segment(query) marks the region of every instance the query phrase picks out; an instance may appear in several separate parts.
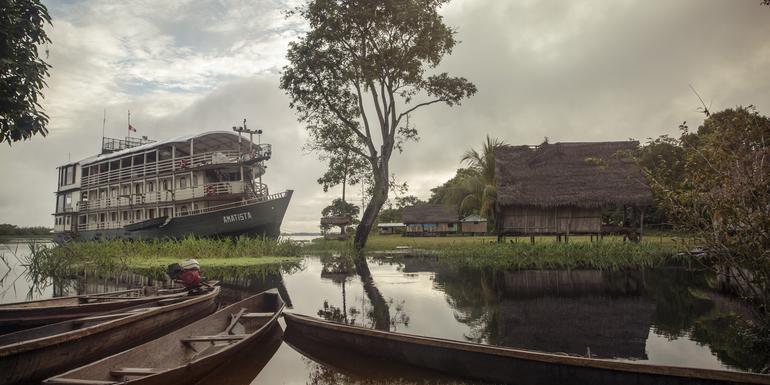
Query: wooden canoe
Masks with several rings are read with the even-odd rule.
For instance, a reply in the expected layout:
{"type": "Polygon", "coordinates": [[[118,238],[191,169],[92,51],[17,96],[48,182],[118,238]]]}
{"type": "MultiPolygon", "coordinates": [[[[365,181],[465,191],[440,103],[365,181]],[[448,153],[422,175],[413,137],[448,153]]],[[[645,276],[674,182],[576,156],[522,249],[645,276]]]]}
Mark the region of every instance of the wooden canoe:
{"type": "Polygon", "coordinates": [[[516,349],[374,330],[335,323],[301,315],[286,313],[287,334],[295,333],[312,340],[357,352],[433,370],[459,377],[495,383],[537,385],[560,384],[751,384],[770,384],[770,375],[766,375],[732,371],[653,365],[623,361],[589,358],[516,349]]]}
{"type": "Polygon", "coordinates": [[[148,287],[146,288],[134,289],[94,294],[61,297],[32,301],[0,304],[0,330],[10,331],[59,322],[72,319],[95,315],[106,312],[138,305],[144,303],[155,301],[159,298],[170,298],[174,296],[184,295],[183,290],[177,289],[163,290],[156,292],[148,287]]]}
{"type": "Polygon", "coordinates": [[[221,289],[217,287],[205,293],[189,296],[185,293],[181,296],[169,298],[156,297],[151,301],[130,308],[95,316],[90,316],[25,330],[0,336],[0,384],[11,384],[41,380],[49,376],[121,351],[149,340],[210,314],[216,310],[216,299],[221,289]]]}
{"type": "Polygon", "coordinates": [[[194,383],[213,370],[247,349],[258,348],[268,338],[270,330],[276,323],[284,308],[284,304],[276,289],[271,289],[233,304],[211,315],[157,339],[131,349],[45,380],[43,384],[89,384],[93,385],[124,384],[189,384],[194,383]]]}

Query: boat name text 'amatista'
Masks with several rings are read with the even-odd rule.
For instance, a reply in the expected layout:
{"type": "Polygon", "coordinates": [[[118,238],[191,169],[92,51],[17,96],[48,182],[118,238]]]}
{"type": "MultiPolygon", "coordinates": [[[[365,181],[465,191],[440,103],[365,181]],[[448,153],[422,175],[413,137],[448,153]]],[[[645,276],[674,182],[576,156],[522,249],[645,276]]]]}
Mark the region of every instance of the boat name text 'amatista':
{"type": "Polygon", "coordinates": [[[250,212],[243,212],[241,213],[233,214],[231,215],[223,216],[223,219],[224,223],[230,223],[238,221],[242,221],[250,219],[252,219],[252,216],[250,212]]]}

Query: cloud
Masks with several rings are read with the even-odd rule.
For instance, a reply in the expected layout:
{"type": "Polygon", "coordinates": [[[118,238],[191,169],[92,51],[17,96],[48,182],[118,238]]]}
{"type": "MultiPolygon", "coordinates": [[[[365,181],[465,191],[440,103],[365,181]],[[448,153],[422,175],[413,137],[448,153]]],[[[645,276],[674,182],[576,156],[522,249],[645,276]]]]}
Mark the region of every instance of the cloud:
{"type": "MultiPolygon", "coordinates": [[[[495,1],[455,0],[441,10],[447,24],[457,29],[460,43],[437,70],[468,78],[478,86],[479,93],[458,107],[432,106],[415,113],[411,121],[419,128],[421,141],[407,144],[404,154],[395,154],[390,169],[410,185],[410,192],[426,199],[432,188],[452,176],[465,149],[480,146],[486,133],[514,144],[537,144],[546,136],[553,141],[579,141],[641,139],[673,132],[684,119],[695,125],[702,120],[697,100],[688,87],[691,83],[715,110],[754,103],[765,114],[770,113],[770,54],[768,9],[753,2],[683,0],[675,2],[654,2],[637,0],[564,2],[560,1],[495,1]]],[[[274,158],[270,161],[266,178],[273,191],[290,188],[296,191],[283,225],[286,231],[316,230],[321,209],[340,193],[338,188],[325,194],[315,182],[322,172],[322,164],[301,149],[306,137],[277,82],[288,43],[307,28],[299,20],[284,18],[283,11],[297,5],[299,1],[140,1],[124,2],[90,1],[47,2],[53,18],[49,61],[53,66],[44,102],[51,119],[50,136],[0,149],[0,222],[51,225],[56,180],[55,167],[64,162],[93,155],[99,148],[103,109],[107,109],[107,136],[122,136],[126,129],[126,110],[132,110],[132,122],[142,134],[158,139],[191,132],[225,129],[247,118],[250,126],[265,129],[263,140],[274,144],[274,158]]],[[[350,189],[352,201],[359,201],[359,187],[350,189]]]]}

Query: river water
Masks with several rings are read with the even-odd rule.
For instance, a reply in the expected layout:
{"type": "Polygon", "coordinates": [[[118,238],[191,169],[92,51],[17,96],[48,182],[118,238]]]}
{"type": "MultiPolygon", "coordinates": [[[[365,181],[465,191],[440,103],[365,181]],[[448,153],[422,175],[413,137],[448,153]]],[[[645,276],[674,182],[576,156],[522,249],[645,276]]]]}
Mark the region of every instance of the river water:
{"type": "MultiPolygon", "coordinates": [[[[387,328],[392,331],[535,350],[689,367],[756,371],[768,365],[768,358],[753,354],[739,327],[739,317],[750,318],[751,314],[740,303],[709,288],[707,276],[704,272],[675,268],[621,272],[537,270],[515,271],[485,271],[448,265],[429,258],[394,260],[383,258],[369,259],[370,279],[363,281],[358,275],[329,273],[329,264],[319,257],[306,257],[299,266],[280,273],[221,277],[223,290],[222,301],[228,303],[269,288],[278,288],[288,305],[289,311],[367,327],[387,328]]],[[[336,350],[332,347],[314,345],[276,330],[271,341],[262,350],[230,362],[200,384],[264,384],[458,383],[454,379],[336,350]]],[[[30,289],[22,264],[28,249],[25,244],[0,244],[0,253],[10,266],[0,263],[0,302],[12,302],[88,291],[109,290],[142,283],[135,278],[106,279],[80,278],[73,282],[30,289]]]]}

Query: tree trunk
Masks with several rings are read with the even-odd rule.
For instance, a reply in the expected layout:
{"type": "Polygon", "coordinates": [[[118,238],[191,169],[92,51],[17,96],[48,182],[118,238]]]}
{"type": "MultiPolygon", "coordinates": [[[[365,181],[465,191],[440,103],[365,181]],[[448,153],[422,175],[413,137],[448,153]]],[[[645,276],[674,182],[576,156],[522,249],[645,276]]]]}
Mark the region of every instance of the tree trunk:
{"type": "Polygon", "coordinates": [[[354,244],[355,249],[361,251],[365,246],[369,235],[376,220],[377,215],[387,199],[389,187],[387,173],[379,172],[375,174],[375,183],[372,197],[365,210],[359,224],[356,229],[354,244]]]}

